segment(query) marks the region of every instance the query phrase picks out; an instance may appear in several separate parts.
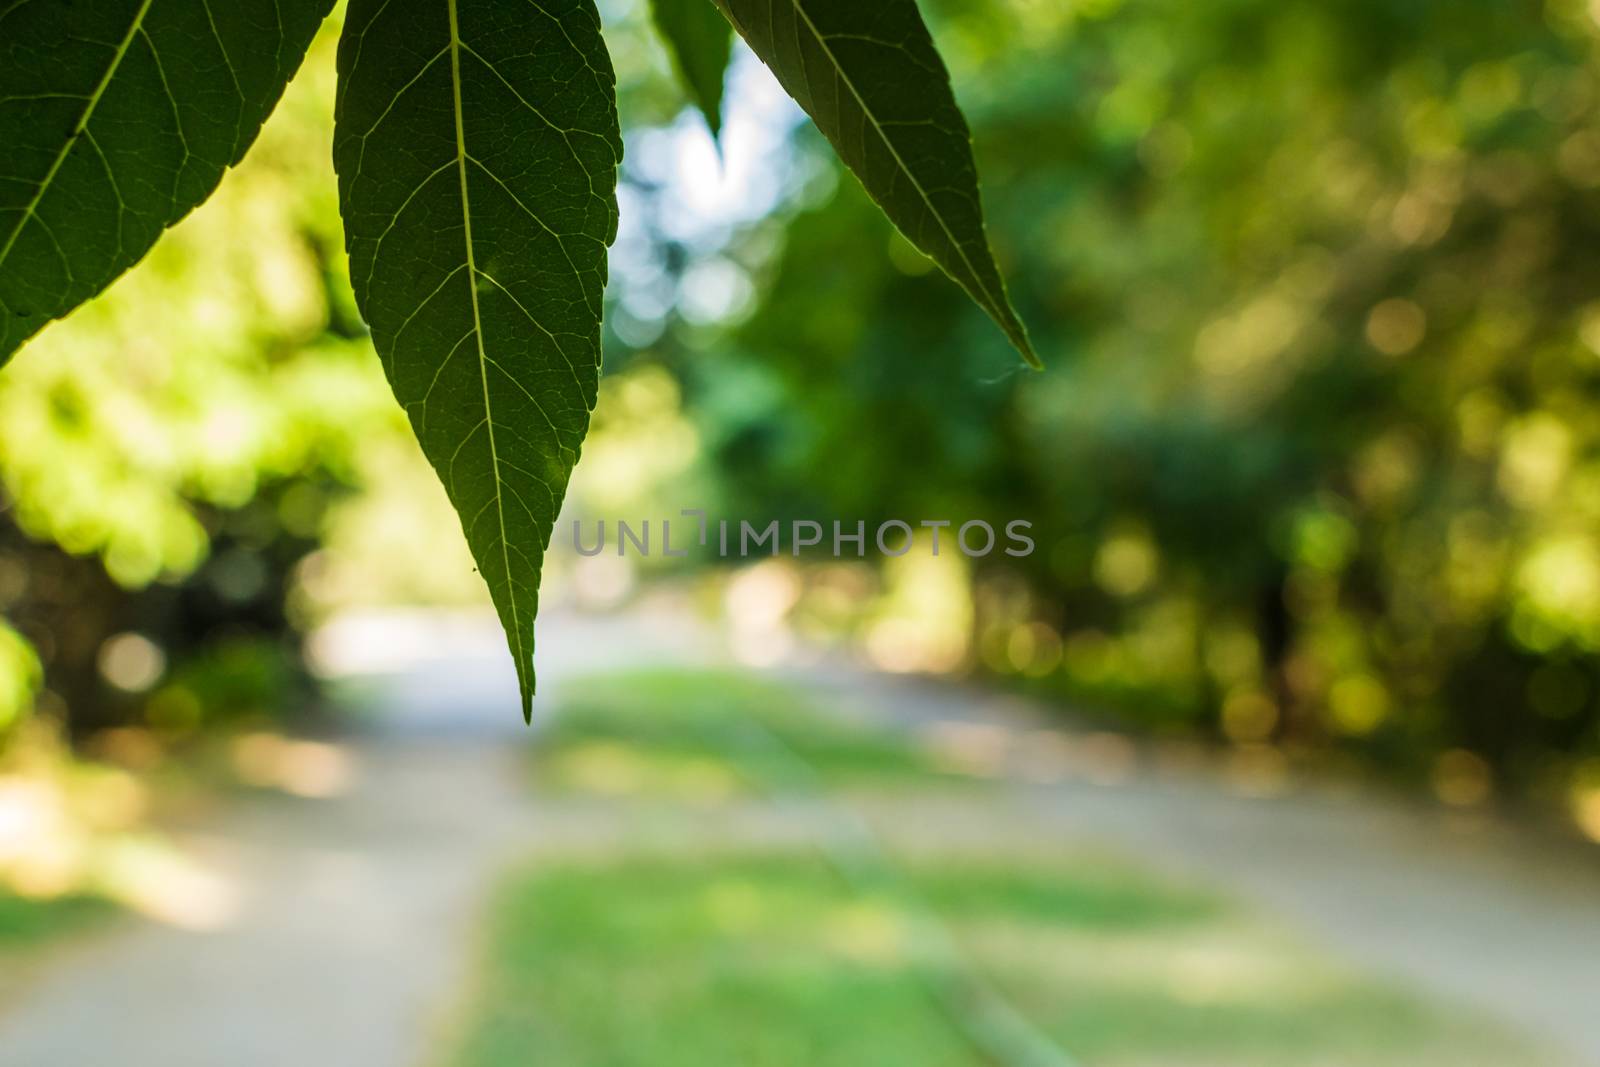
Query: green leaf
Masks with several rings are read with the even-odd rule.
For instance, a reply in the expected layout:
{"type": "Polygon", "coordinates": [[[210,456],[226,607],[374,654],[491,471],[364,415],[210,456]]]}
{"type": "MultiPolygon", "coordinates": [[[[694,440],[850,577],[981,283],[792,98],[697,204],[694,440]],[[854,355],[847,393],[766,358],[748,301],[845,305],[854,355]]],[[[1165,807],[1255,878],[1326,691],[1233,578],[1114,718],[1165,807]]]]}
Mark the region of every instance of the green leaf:
{"type": "Polygon", "coordinates": [[[653,17],[657,28],[669,47],[681,79],[703,115],[714,138],[719,135],[725,75],[731,52],[733,34],[731,26],[710,0],[652,0],[653,17]]]}
{"type": "Polygon", "coordinates": [[[948,73],[913,0],[714,0],[746,41],[816,124],[869,193],[906,237],[950,276],[991,316],[1030,365],[1040,366],[1023,325],[1013,309],[986,236],[968,127],[953,97],[948,73]]]}
{"type": "Polygon", "coordinates": [[[339,52],[334,155],[354,291],[396,395],[463,522],[466,537],[507,632],[521,684],[525,717],[531,717],[533,628],[543,556],[596,399],[606,252],[617,231],[616,174],[622,151],[615,102],[615,80],[592,0],[351,0],[339,52]]]}
{"type": "Polygon", "coordinates": [[[0,10],[0,365],[32,334],[96,294],[143,256],[165,229],[204,200],[249,147],[307,50],[333,0],[10,0],[0,10]]]}

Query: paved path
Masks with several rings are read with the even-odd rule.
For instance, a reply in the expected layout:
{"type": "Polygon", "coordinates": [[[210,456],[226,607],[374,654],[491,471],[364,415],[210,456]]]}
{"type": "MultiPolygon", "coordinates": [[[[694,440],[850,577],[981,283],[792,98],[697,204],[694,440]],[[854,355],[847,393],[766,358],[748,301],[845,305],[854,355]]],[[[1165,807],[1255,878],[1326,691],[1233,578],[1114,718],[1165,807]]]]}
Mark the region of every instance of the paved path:
{"type": "MultiPolygon", "coordinates": [[[[423,1061],[467,974],[479,901],[500,867],[544,836],[518,763],[528,734],[519,717],[514,676],[492,619],[468,618],[454,624],[352,626],[341,636],[356,650],[384,658],[357,665],[379,670],[409,661],[418,665],[377,688],[386,710],[375,730],[348,743],[354,782],[345,794],[319,801],[260,795],[231,804],[217,823],[180,832],[180,839],[238,896],[231,914],[213,929],[189,931],[142,922],[70,952],[0,1013],[0,1067],[411,1067],[423,1061]]],[[[563,679],[591,671],[615,656],[633,665],[673,657],[699,658],[690,634],[638,620],[599,623],[551,618],[540,623],[543,702],[559,692],[563,679]]]]}
{"type": "MultiPolygon", "coordinates": [[[[326,801],[250,798],[185,837],[239,895],[230,920],[203,933],[140,924],[70,953],[0,1014],[0,1067],[417,1067],[449,1014],[470,963],[473,917],[497,869],[536,844],[589,832],[527,802],[518,761],[526,732],[515,714],[514,683],[491,620],[367,629],[357,622],[328,637],[330,656],[370,671],[406,668],[372,694],[385,708],[380,728],[352,742],[354,788],[326,801]]],[[[1544,846],[1491,824],[1445,819],[1430,811],[1326,792],[1251,799],[1203,772],[1148,774],[1118,766],[1042,765],[1038,753],[1057,748],[1028,707],[981,693],[814,666],[792,676],[852,711],[935,737],[954,735],[999,753],[998,773],[1025,772],[1032,782],[1004,786],[1001,812],[956,801],[895,813],[897,834],[1009,836],[1033,844],[1092,840],[1246,894],[1363,965],[1490,1011],[1570,1050],[1578,1062],[1600,1066],[1600,867],[1581,852],[1544,846]]],[[[607,665],[716,659],[714,648],[672,617],[588,620],[550,615],[540,625],[541,694],[549,702],[571,678],[607,665]]]]}
{"type": "Polygon", "coordinates": [[[956,800],[917,812],[931,838],[958,832],[962,821],[981,817],[989,830],[1022,841],[1074,840],[1108,844],[1158,867],[1193,875],[1258,902],[1351,961],[1520,1026],[1587,1067],[1600,1066],[1600,850],[1491,820],[1326,786],[1264,797],[1208,771],[1124,767],[1114,749],[1110,767],[1076,765],[1067,757],[1053,774],[1040,749],[1072,752],[1073,740],[1039,730],[1040,716],[1021,701],[919,681],[811,671],[812,685],[871,714],[919,732],[970,732],[1000,752],[1007,777],[1045,780],[1009,786],[1010,811],[999,818],[956,800]]]}

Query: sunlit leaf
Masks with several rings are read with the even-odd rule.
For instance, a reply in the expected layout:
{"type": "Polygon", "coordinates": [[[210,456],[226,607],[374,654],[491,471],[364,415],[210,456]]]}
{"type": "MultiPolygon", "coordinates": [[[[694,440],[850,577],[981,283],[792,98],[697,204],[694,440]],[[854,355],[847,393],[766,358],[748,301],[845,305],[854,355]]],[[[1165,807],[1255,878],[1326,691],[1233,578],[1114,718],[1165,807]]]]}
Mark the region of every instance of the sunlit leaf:
{"type": "Polygon", "coordinates": [[[720,131],[724,81],[731,51],[733,33],[728,21],[715,7],[712,0],[652,0],[652,11],[657,28],[669,47],[679,74],[694,102],[703,114],[714,138],[720,131]]]}
{"type": "Polygon", "coordinates": [[[821,130],[882,209],[915,246],[931,258],[991,316],[1030,364],[1039,364],[1023,325],[1012,307],[986,236],[969,131],[952,93],[948,73],[913,0],[715,0],[737,30],[821,130]]]}
{"type": "Polygon", "coordinates": [[[340,49],[335,151],[352,281],[392,387],[462,520],[467,540],[506,629],[521,683],[525,715],[531,715],[533,628],[543,556],[596,399],[606,252],[616,230],[615,180],[621,153],[613,73],[591,0],[352,0],[340,49]]]}
{"type": "Polygon", "coordinates": [[[0,363],[37,330],[93,296],[141,258],[162,232],[211,194],[227,168],[243,157],[300,61],[333,0],[91,0],[20,0],[0,10],[0,363]]]}

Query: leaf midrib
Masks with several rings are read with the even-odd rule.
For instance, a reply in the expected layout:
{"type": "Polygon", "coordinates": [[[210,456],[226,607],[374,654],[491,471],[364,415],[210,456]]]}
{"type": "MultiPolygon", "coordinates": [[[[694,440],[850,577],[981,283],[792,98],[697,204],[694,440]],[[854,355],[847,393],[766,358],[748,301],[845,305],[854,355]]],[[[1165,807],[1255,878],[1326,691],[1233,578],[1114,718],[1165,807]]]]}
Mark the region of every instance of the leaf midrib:
{"type": "MultiPolygon", "coordinates": [[[[956,237],[912,170],[907,164],[828,44],[826,39],[815,25],[799,0],[790,0],[791,5],[825,54],[840,80],[849,91],[902,172],[917,192],[961,259],[983,296],[998,309],[1006,307],[1006,301],[992,292],[968,255],[963,245],[956,237]]],[[[1024,351],[1029,363],[1037,363],[1036,358],[1024,351]]]]}
{"type": "Polygon", "coordinates": [[[460,62],[461,44],[458,25],[457,0],[447,0],[450,39],[451,73],[459,184],[461,196],[466,256],[474,331],[478,353],[485,414],[485,428],[490,449],[496,507],[505,576],[512,617],[511,635],[516,651],[519,678],[526,667],[515,592],[512,579],[498,455],[496,445],[488,379],[488,358],[485,350],[478,292],[478,274],[473,246],[461,86],[460,62]]]}
{"type": "Polygon", "coordinates": [[[86,128],[102,96],[126,55],[134,38],[139,32],[154,0],[142,0],[140,7],[100,81],[88,99],[84,109],[74,127],[72,134],[63,144],[15,226],[0,251],[0,265],[6,260],[26,223],[34,217],[38,206],[70,151],[86,128]]]}

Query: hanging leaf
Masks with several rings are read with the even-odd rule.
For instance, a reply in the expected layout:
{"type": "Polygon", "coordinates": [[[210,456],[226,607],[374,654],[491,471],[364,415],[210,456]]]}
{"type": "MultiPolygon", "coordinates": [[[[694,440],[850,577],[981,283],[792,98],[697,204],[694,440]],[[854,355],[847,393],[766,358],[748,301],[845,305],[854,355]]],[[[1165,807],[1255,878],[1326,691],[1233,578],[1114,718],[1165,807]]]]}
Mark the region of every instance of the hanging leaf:
{"type": "Polygon", "coordinates": [[[621,157],[614,77],[591,0],[352,0],[340,46],[334,153],[354,289],[393,389],[463,522],[467,540],[506,629],[522,689],[524,716],[531,716],[533,628],[543,556],[595,402],[600,361],[600,324],[607,247],[616,233],[615,174],[621,157]]]}
{"type": "Polygon", "coordinates": [[[720,134],[724,82],[732,47],[733,31],[727,20],[716,8],[711,0],[651,0],[655,25],[670,49],[680,77],[693,100],[702,113],[714,139],[720,134]]]}
{"type": "Polygon", "coordinates": [[[1013,308],[987,240],[968,128],[952,94],[948,73],[913,0],[715,0],[737,30],[811,118],[882,209],[914,245],[931,258],[991,316],[1030,365],[1040,366],[1024,327],[1013,308]]]}
{"type": "Polygon", "coordinates": [[[43,326],[98,293],[146,253],[163,231],[203,201],[250,146],[303,56],[333,0],[94,0],[22,0],[0,10],[0,335],[0,363],[43,326]]]}

